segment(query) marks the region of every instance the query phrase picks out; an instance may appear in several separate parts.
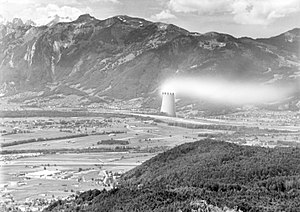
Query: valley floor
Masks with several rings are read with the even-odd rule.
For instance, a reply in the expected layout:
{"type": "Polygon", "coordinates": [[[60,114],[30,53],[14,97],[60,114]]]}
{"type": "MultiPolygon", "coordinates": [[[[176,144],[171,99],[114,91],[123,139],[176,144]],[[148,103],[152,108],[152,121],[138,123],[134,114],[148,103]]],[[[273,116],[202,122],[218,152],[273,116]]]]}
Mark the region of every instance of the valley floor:
{"type": "Polygon", "coordinates": [[[173,118],[156,115],[136,113],[128,111],[110,111],[104,115],[92,117],[88,116],[73,116],[72,112],[68,111],[69,115],[65,117],[26,117],[2,118],[0,126],[2,151],[1,158],[1,193],[2,207],[9,208],[36,208],[41,209],[54,200],[65,198],[71,198],[83,191],[96,188],[100,189],[104,188],[109,189],[114,187],[120,175],[158,154],[181,144],[207,138],[222,140],[243,145],[274,147],[278,146],[289,147],[300,147],[300,130],[299,113],[293,112],[277,112],[255,111],[205,118],[173,118]],[[108,173],[115,181],[108,183],[104,180],[108,173]]]}

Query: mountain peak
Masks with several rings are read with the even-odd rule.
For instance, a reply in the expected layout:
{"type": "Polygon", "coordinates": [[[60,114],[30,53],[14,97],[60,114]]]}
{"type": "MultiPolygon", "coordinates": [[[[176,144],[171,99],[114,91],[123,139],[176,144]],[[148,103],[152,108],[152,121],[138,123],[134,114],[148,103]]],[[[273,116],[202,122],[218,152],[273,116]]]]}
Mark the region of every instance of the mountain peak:
{"type": "Polygon", "coordinates": [[[73,21],[69,18],[71,17],[63,17],[56,15],[52,16],[49,16],[48,19],[50,20],[47,25],[48,26],[50,27],[55,25],[56,24],[60,22],[69,22],[73,21]]]}
{"type": "Polygon", "coordinates": [[[95,18],[89,14],[82,14],[84,15],[80,15],[76,21],[77,22],[83,22],[96,20],[96,18],[95,18]]]}
{"type": "Polygon", "coordinates": [[[25,23],[25,25],[30,26],[35,26],[37,24],[31,20],[27,20],[25,23]]]}
{"type": "Polygon", "coordinates": [[[23,19],[18,18],[14,18],[12,21],[13,26],[15,27],[19,27],[24,25],[23,21],[21,20],[23,19]]]}

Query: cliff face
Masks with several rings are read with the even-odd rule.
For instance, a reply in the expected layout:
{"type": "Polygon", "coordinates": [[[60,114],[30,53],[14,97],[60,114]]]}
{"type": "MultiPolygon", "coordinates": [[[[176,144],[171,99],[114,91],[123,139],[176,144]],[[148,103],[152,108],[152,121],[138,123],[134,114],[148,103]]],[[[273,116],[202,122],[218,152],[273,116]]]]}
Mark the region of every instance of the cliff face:
{"type": "Polygon", "coordinates": [[[128,100],[140,97],[144,99],[157,98],[158,88],[165,79],[176,75],[221,76],[231,79],[253,79],[257,81],[275,83],[295,80],[299,76],[299,29],[295,29],[275,37],[264,39],[238,38],[225,34],[213,32],[202,34],[189,32],[172,24],[154,23],[143,19],[124,16],[118,16],[103,20],[99,20],[87,14],[72,22],[53,23],[46,26],[35,27],[16,20],[12,23],[0,26],[0,80],[2,94],[16,93],[27,90],[41,92],[43,96],[56,95],[60,94],[65,95],[73,94],[91,97],[128,100]]]}

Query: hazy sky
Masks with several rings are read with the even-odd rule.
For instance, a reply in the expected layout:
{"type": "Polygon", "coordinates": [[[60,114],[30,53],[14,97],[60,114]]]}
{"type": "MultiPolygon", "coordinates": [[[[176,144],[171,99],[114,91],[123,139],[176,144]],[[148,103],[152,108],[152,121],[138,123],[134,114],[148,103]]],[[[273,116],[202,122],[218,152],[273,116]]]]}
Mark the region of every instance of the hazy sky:
{"type": "Polygon", "coordinates": [[[88,13],[99,19],[105,19],[112,16],[119,15],[126,15],[140,17],[153,21],[157,21],[175,24],[188,30],[203,33],[213,31],[228,33],[238,37],[244,36],[255,37],[268,37],[276,35],[296,27],[300,27],[300,0],[0,0],[0,20],[10,20],[15,17],[19,17],[25,20],[31,19],[39,24],[46,24],[50,16],[58,15],[64,17],[68,16],[72,19],[76,19],[81,14],[88,13]]]}

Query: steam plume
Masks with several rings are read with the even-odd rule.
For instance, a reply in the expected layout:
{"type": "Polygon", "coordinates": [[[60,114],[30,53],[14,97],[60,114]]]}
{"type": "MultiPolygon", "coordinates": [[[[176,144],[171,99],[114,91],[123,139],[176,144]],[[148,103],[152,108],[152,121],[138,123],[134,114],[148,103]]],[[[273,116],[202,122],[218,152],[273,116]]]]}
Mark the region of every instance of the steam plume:
{"type": "Polygon", "coordinates": [[[177,78],[168,80],[163,84],[162,89],[163,92],[174,92],[178,96],[185,96],[194,98],[198,98],[215,102],[230,104],[240,105],[245,104],[258,104],[271,103],[283,100],[287,98],[294,92],[294,88],[291,86],[278,86],[255,83],[247,82],[230,82],[223,79],[201,78],[192,78],[184,77],[182,78],[177,78]]]}

